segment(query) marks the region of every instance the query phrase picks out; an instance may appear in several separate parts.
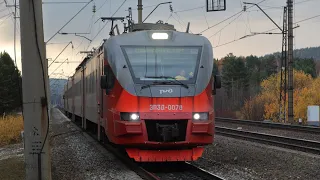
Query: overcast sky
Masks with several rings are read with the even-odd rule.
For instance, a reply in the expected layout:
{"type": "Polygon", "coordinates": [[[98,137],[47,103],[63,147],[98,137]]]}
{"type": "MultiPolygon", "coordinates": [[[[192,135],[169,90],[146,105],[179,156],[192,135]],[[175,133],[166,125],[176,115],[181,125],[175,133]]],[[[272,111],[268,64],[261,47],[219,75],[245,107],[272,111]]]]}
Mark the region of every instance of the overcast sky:
{"type": "MultiPolygon", "coordinates": [[[[238,40],[240,38],[253,32],[261,32],[276,28],[276,26],[260,11],[256,7],[252,7],[245,12],[233,17],[227,21],[204,32],[203,35],[209,39],[214,47],[214,54],[215,58],[220,58],[231,52],[236,55],[240,56],[255,55],[259,56],[281,50],[281,35],[258,35],[238,40]]],[[[235,14],[243,9],[243,4],[244,0],[227,0],[227,10],[219,12],[206,12],[206,8],[197,8],[205,6],[205,0],[172,0],[172,4],[173,10],[178,12],[171,15],[168,4],[162,5],[148,18],[147,22],[155,22],[159,20],[168,21],[168,23],[173,24],[178,31],[185,31],[187,22],[191,23],[190,30],[194,33],[198,33],[215,24],[235,14]],[[186,10],[194,8],[194,10],[180,12],[178,11],[186,10]]],[[[79,33],[90,33],[86,36],[91,40],[103,26],[106,22],[96,21],[99,17],[106,16],[111,16],[118,8],[122,4],[123,0],[94,0],[72,21],[60,32],[79,33]],[[94,3],[98,10],[94,15],[92,10],[94,3]]],[[[70,75],[82,59],[83,55],[79,54],[79,51],[88,49],[89,41],[83,38],[72,35],[63,36],[58,34],[51,40],[47,46],[47,58],[55,58],[66,45],[71,41],[74,46],[69,46],[61,55],[57,60],[61,62],[68,58],[70,64],[64,64],[54,72],[70,75]]],[[[86,4],[43,4],[44,32],[46,41],[56,32],[74,15],[86,4]]],[[[295,48],[299,48],[316,46],[320,46],[320,16],[310,20],[299,23],[300,27],[295,29],[295,48]]],[[[7,17],[1,18],[13,11],[13,8],[6,8],[3,0],[0,0],[0,51],[7,51],[13,58],[13,17],[7,17]]],[[[293,0],[297,3],[294,8],[294,23],[320,14],[320,0],[293,0]]],[[[264,0],[260,5],[269,15],[277,23],[282,26],[283,7],[286,3],[286,0],[264,0]]],[[[133,7],[133,17],[137,22],[137,0],[127,0],[114,16],[126,16],[128,7],[133,7]]],[[[108,38],[108,33],[111,26],[108,24],[94,40],[90,45],[89,49],[99,46],[104,38],[108,38]]],[[[167,0],[143,0],[143,4],[145,8],[143,12],[143,17],[150,13],[154,7],[148,7],[167,0]]],[[[17,47],[17,61],[19,69],[21,69],[20,54],[20,38],[19,34],[20,30],[18,24],[17,47]]],[[[55,63],[49,68],[49,73],[55,70],[61,64],[55,63]]],[[[247,2],[259,2],[262,0],[247,0],[247,2]]],[[[13,0],[7,0],[9,4],[13,4],[13,0]]],[[[51,77],[61,77],[57,73],[51,77]]],[[[46,0],[45,2],[55,2],[55,0],[46,0]]],[[[82,0],[68,0],[64,2],[78,1],[82,0]]],[[[279,30],[275,30],[271,32],[279,32],[279,30]]]]}

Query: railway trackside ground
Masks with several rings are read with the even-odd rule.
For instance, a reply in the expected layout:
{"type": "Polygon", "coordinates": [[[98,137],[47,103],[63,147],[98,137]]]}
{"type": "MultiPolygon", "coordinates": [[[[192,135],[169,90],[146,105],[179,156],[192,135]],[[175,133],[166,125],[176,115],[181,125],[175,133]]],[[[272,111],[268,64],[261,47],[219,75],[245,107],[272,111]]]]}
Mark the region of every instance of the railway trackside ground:
{"type": "Polygon", "coordinates": [[[57,179],[61,180],[68,179],[75,179],[79,180],[86,179],[86,180],[93,179],[134,180],[142,179],[136,174],[130,170],[108,151],[102,147],[89,136],[85,136],[74,124],[57,109],[52,109],[52,119],[50,125],[51,130],[50,133],[51,156],[52,172],[52,180],[57,179]]]}

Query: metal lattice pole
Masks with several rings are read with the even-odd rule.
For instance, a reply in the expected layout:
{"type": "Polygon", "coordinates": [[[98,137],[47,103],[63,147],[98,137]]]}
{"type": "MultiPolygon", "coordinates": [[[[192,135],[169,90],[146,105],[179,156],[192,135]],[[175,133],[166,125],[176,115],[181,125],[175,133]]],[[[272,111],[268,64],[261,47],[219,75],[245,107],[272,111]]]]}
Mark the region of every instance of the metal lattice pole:
{"type": "Polygon", "coordinates": [[[284,7],[283,22],[283,27],[282,36],[283,34],[282,45],[281,63],[281,67],[280,72],[281,72],[280,79],[280,88],[279,107],[279,121],[285,123],[286,121],[286,104],[287,84],[287,7],[284,7]]]}
{"type": "Polygon", "coordinates": [[[293,103],[293,88],[294,90],[293,81],[293,37],[293,0],[289,0],[287,1],[288,11],[288,117],[289,123],[293,123],[294,122],[293,103]]]}

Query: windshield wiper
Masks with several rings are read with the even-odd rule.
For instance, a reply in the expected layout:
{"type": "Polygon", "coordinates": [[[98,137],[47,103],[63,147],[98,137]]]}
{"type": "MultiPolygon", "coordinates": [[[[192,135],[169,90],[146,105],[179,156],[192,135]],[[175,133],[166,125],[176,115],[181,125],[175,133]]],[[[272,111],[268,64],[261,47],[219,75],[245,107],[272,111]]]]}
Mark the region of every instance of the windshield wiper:
{"type": "MultiPolygon", "coordinates": [[[[167,76],[147,76],[144,78],[151,78],[158,79],[173,80],[169,82],[174,82],[178,83],[177,84],[182,86],[186,88],[187,90],[189,87],[189,86],[174,78],[175,77],[167,76]]],[[[167,84],[168,82],[153,82],[153,84],[146,85],[144,86],[150,87],[150,85],[159,84],[167,84]]]]}

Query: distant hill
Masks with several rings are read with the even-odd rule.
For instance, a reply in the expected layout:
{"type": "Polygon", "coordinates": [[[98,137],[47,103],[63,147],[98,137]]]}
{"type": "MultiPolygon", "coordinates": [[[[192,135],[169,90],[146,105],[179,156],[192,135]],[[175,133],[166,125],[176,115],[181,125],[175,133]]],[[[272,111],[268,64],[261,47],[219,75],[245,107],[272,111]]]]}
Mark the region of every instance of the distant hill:
{"type": "MultiPolygon", "coordinates": [[[[313,58],[315,60],[320,61],[320,47],[309,47],[307,48],[303,48],[294,50],[294,57],[297,58],[313,58]]],[[[266,56],[271,55],[279,56],[279,57],[281,56],[281,52],[277,52],[275,53],[266,55],[266,56]]]]}
{"type": "Polygon", "coordinates": [[[67,80],[65,79],[54,79],[54,78],[49,80],[50,82],[51,99],[51,104],[60,106],[62,107],[63,105],[62,96],[65,83],[66,85],[67,80]]]}

